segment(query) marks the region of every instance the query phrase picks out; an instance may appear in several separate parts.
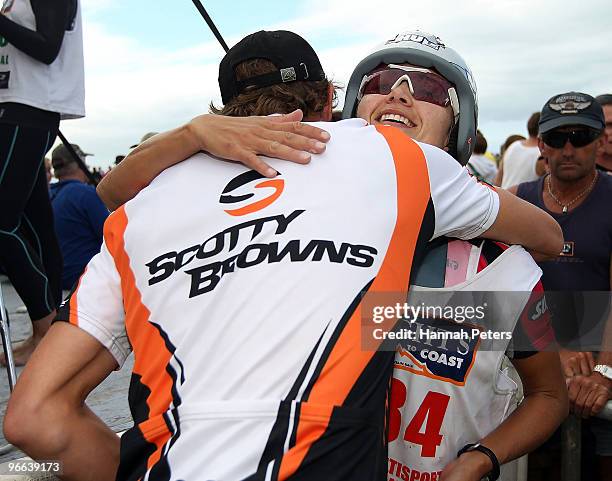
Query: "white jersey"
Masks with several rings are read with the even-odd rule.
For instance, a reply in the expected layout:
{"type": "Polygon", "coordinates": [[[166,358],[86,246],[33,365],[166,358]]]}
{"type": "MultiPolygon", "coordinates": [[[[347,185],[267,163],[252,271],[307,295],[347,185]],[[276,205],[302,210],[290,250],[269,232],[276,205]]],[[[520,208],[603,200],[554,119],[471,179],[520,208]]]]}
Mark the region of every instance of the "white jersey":
{"type": "Polygon", "coordinates": [[[520,141],[516,141],[509,146],[505,152],[503,158],[503,175],[501,187],[507,189],[513,186],[526,182],[537,180],[539,177],[536,172],[536,165],[540,152],[537,146],[530,147],[526,146],[520,141]]]}
{"type": "MultiPolygon", "coordinates": [[[[450,241],[448,247],[447,269],[445,287],[437,289],[414,287],[410,304],[417,304],[422,300],[431,304],[434,295],[439,299],[447,293],[483,294],[481,291],[491,293],[478,303],[486,305],[484,321],[471,320],[460,323],[441,319],[422,319],[411,325],[410,329],[446,334],[466,332],[465,338],[447,340],[425,338],[403,341],[396,354],[390,409],[389,456],[388,481],[408,480],[438,481],[444,467],[456,457],[459,450],[467,444],[477,442],[496,428],[512,411],[518,403],[517,385],[505,368],[505,354],[510,340],[507,336],[502,339],[486,342],[470,333],[475,328],[481,332],[512,333],[519,317],[530,298],[531,292],[541,276],[541,270],[526,251],[519,246],[511,246],[481,271],[477,272],[482,248],[463,241],[450,241]],[[509,296],[506,291],[516,291],[509,296]]],[[[501,479],[512,481],[515,465],[503,465],[501,479]]]]}
{"type": "Polygon", "coordinates": [[[295,475],[305,479],[344,479],[359,472],[358,479],[380,479],[386,470],[385,409],[394,352],[369,352],[361,349],[361,293],[368,291],[393,291],[405,296],[415,253],[431,238],[446,233],[461,237],[476,237],[490,226],[498,213],[498,194],[473,180],[449,155],[434,147],[418,144],[393,127],[373,127],[358,118],[337,123],[317,124],[330,132],[332,138],[324,154],[314,156],[309,166],[267,159],[280,175],[269,180],[239,164],[228,163],[200,154],[163,172],[153,183],[107,219],[101,253],[92,260],[60,316],[88,332],[109,349],[121,366],[131,346],[136,356],[130,402],[136,425],[123,436],[118,479],[161,479],[190,480],[283,479],[295,475]]]}
{"type": "MultiPolygon", "coordinates": [[[[72,24],[65,32],[61,47],[57,58],[49,65],[34,59],[11,44],[4,42],[0,43],[0,102],[13,102],[27,105],[47,111],[60,113],[61,119],[77,118],[85,116],[84,97],[84,67],[81,10],[80,1],[78,1],[76,15],[72,24]]],[[[31,30],[36,30],[36,20],[29,0],[4,0],[3,14],[9,19],[31,30]]]]}

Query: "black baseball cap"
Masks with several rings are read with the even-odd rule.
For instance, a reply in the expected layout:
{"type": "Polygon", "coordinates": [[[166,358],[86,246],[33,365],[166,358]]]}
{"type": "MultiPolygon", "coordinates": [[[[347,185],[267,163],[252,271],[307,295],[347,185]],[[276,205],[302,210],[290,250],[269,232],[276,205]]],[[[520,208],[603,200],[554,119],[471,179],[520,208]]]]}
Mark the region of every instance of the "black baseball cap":
{"type": "Polygon", "coordinates": [[[539,134],[544,133],[556,128],[564,126],[576,125],[585,126],[598,130],[603,130],[605,127],[605,119],[601,105],[591,96],[587,94],[578,92],[570,92],[556,95],[547,101],[542,109],[539,124],[539,134]]]}
{"type": "Polygon", "coordinates": [[[254,87],[258,88],[295,81],[320,81],[326,78],[324,71],[317,55],[309,43],[300,36],[290,31],[262,31],[247,36],[230,49],[220,63],[219,72],[219,85],[223,103],[225,104],[249,87],[254,87]],[[235,67],[242,62],[256,58],[261,58],[269,60],[277,67],[278,71],[238,81],[235,75],[235,67]]]}

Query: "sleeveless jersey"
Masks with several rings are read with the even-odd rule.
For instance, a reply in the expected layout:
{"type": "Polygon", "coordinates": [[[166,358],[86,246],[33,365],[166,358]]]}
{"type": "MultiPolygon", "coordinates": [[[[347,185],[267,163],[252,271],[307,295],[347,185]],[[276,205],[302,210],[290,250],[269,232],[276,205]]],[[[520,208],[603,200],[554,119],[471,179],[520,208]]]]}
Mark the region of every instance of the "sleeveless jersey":
{"type": "Polygon", "coordinates": [[[562,228],[564,240],[563,252],[555,259],[539,263],[543,273],[543,282],[549,292],[547,298],[556,335],[560,342],[569,349],[599,351],[609,310],[610,270],[612,251],[612,215],[609,215],[612,192],[612,177],[600,173],[593,189],[579,206],[564,214],[551,212],[546,208],[543,200],[544,178],[534,182],[520,184],[517,190],[517,196],[539,207],[550,214],[562,228]]]}
{"type": "Polygon", "coordinates": [[[136,425],[122,437],[119,479],[179,480],[296,479],[384,479],[386,470],[386,409],[394,352],[361,350],[361,295],[371,291],[393,291],[405,297],[412,265],[425,241],[448,232],[461,237],[477,236],[491,225],[498,211],[497,193],[471,179],[450,156],[438,149],[416,143],[393,127],[375,128],[358,119],[320,125],[333,136],[324,154],[315,156],[308,166],[268,159],[280,175],[268,180],[239,164],[222,162],[201,153],[163,172],[152,184],[107,219],[101,253],[92,260],[60,316],[96,337],[122,364],[131,346],[135,360],[129,401],[136,425]]]}
{"type": "MultiPolygon", "coordinates": [[[[469,338],[445,340],[424,338],[402,341],[396,353],[390,408],[388,481],[437,481],[446,465],[453,460],[464,445],[478,441],[496,428],[516,408],[518,386],[512,378],[505,354],[510,342],[508,338],[486,342],[469,334],[469,338]]],[[[472,329],[512,332],[542,273],[528,253],[521,246],[510,246],[483,270],[478,271],[483,243],[478,247],[464,241],[449,241],[445,288],[425,288],[414,286],[410,303],[416,304],[421,296],[427,302],[433,293],[475,292],[488,291],[486,317],[483,322],[470,320],[462,324],[441,319],[422,319],[413,324],[412,329],[425,329],[438,333],[461,332],[470,333],[472,329]],[[518,291],[508,297],[503,291],[518,291]]],[[[509,481],[515,478],[515,464],[511,463],[503,466],[501,479],[509,481]]]]}
{"type": "MultiPolygon", "coordinates": [[[[81,11],[81,6],[79,0],[75,18],[69,28],[65,31],[58,57],[49,66],[36,60],[9,43],[0,43],[0,58],[3,63],[0,67],[0,102],[13,102],[27,105],[47,111],[60,113],[61,119],[79,118],[85,116],[84,97],[84,66],[81,11]]],[[[29,0],[4,0],[3,13],[6,17],[28,29],[36,30],[36,20],[29,0]]]]}

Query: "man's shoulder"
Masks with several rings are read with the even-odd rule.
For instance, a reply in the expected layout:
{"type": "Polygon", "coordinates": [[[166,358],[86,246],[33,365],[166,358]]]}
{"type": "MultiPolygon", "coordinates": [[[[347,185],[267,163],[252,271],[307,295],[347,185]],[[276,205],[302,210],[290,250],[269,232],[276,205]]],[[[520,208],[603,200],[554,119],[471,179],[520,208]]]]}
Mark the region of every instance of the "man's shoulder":
{"type": "Polygon", "coordinates": [[[609,175],[611,174],[605,172],[599,171],[600,182],[608,192],[612,192],[612,175],[609,175]]]}
{"type": "Polygon", "coordinates": [[[523,182],[511,187],[516,195],[520,197],[528,193],[537,192],[539,188],[542,181],[542,177],[532,181],[523,182]]]}

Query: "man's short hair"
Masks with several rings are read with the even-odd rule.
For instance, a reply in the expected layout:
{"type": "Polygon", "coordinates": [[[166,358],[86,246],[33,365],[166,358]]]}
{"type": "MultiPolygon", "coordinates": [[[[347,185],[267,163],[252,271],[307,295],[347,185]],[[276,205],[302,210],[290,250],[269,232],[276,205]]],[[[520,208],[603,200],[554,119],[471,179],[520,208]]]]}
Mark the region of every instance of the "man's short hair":
{"type": "Polygon", "coordinates": [[[474,154],[478,155],[482,155],[486,153],[488,144],[486,139],[479,129],[478,131],[477,129],[476,136],[474,147],[474,154]]]}
{"type": "Polygon", "coordinates": [[[612,94],[603,94],[596,97],[595,98],[595,99],[602,107],[606,105],[612,105],[612,94]]]}
{"type": "Polygon", "coordinates": [[[527,123],[527,130],[530,137],[537,137],[538,135],[538,128],[540,117],[540,112],[534,112],[530,117],[527,123]]]}

